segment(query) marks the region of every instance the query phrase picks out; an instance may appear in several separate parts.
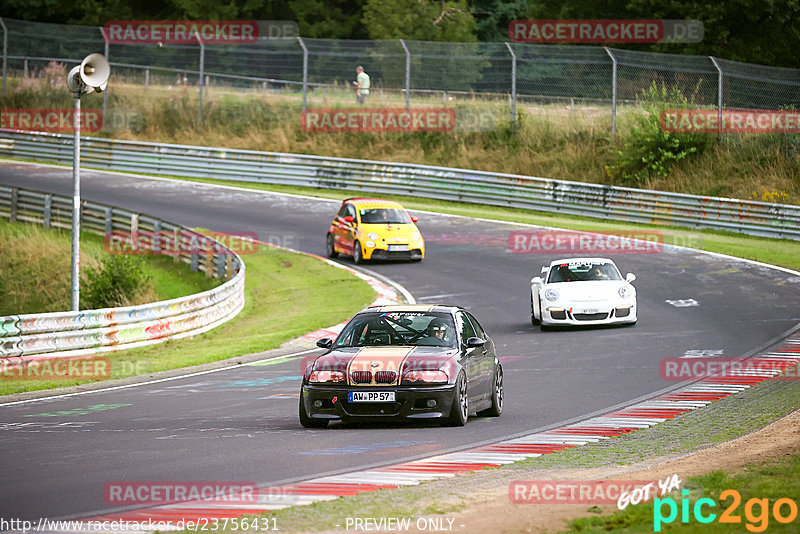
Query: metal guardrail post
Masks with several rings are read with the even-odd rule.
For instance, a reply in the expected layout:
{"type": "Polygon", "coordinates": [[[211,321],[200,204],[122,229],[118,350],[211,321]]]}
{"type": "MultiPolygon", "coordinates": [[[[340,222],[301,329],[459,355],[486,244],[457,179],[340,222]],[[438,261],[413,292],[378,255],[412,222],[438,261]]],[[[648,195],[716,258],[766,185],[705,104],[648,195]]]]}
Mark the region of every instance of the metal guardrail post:
{"type": "Polygon", "coordinates": [[[406,106],[406,111],[408,112],[410,108],[410,52],[405,43],[403,39],[399,39],[400,42],[405,52],[406,56],[405,86],[406,106]]]}
{"type": "Polygon", "coordinates": [[[198,82],[198,116],[197,123],[199,126],[202,122],[202,107],[203,91],[204,69],[204,62],[205,48],[204,44],[200,38],[199,33],[195,32],[196,39],[200,45],[199,75],[198,82]]]}
{"type": "MultiPolygon", "coordinates": [[[[101,26],[99,28],[104,40],[104,55],[106,59],[110,61],[109,58],[109,41],[106,36],[104,28],[101,26]]],[[[105,121],[107,108],[108,86],[103,92],[102,113],[102,120],[105,121]]]]}
{"type": "Polygon", "coordinates": [[[721,140],[722,134],[722,117],[723,95],[723,73],[722,69],[715,57],[709,56],[710,59],[714,65],[718,72],[718,86],[717,90],[718,94],[717,104],[718,114],[718,142],[722,141],[721,140]]]}
{"type": "Polygon", "coordinates": [[[611,132],[614,136],[616,129],[616,115],[617,93],[617,60],[608,47],[604,47],[605,50],[610,57],[612,61],[612,127],[611,132]]]}
{"type": "Polygon", "coordinates": [[[43,214],[43,224],[44,228],[49,229],[51,225],[51,214],[52,198],[52,194],[45,195],[43,214]]]}
{"type": "Polygon", "coordinates": [[[516,69],[517,64],[516,59],[516,55],[508,42],[505,42],[506,45],[512,57],[512,76],[511,99],[511,122],[512,128],[515,124],[516,118],[516,84],[517,80],[516,69]]]}
{"type": "Polygon", "coordinates": [[[113,230],[113,212],[111,207],[106,207],[104,210],[104,225],[105,237],[110,237],[113,230]]]}
{"type": "Polygon", "coordinates": [[[305,112],[307,108],[307,99],[308,77],[308,51],[301,37],[297,35],[297,39],[303,50],[303,74],[302,97],[302,111],[305,112]]]}
{"type": "Polygon", "coordinates": [[[7,65],[7,37],[8,31],[3,19],[0,17],[0,25],[3,30],[3,48],[2,71],[2,99],[4,104],[6,94],[6,87],[7,65]]]}
{"type": "Polygon", "coordinates": [[[11,189],[11,196],[9,210],[10,208],[10,222],[15,223],[17,219],[18,192],[18,188],[15,187],[11,189]]]}

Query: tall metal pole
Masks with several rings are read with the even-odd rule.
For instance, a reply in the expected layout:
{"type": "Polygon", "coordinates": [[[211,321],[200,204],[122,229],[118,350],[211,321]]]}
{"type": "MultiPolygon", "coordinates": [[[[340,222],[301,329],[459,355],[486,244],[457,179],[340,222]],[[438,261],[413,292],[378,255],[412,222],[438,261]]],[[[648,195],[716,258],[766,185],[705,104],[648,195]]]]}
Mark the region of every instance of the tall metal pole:
{"type": "Polygon", "coordinates": [[[604,47],[605,50],[610,57],[612,61],[612,127],[611,132],[613,136],[615,134],[616,126],[616,115],[617,93],[617,60],[608,47],[604,47]]]}
{"type": "Polygon", "coordinates": [[[74,147],[73,154],[73,192],[72,225],[71,270],[71,311],[79,311],[80,274],[79,272],[80,238],[80,136],[80,112],[81,108],[80,101],[81,92],[74,92],[74,138],[73,143],[74,147]]]}
{"type": "Polygon", "coordinates": [[[515,125],[516,113],[516,56],[512,48],[508,42],[505,42],[506,45],[512,57],[512,79],[511,96],[512,100],[511,105],[511,123],[512,127],[515,125]]]}
{"type": "MultiPolygon", "coordinates": [[[[104,55],[107,60],[109,57],[109,42],[107,38],[103,27],[99,27],[100,31],[105,43],[104,48],[104,55]]],[[[108,90],[103,91],[102,115],[102,119],[105,125],[107,106],[107,100],[108,90]]]]}
{"type": "Polygon", "coordinates": [[[405,52],[406,56],[405,88],[406,104],[406,111],[408,112],[410,108],[410,53],[403,39],[400,39],[400,42],[405,52]]]}
{"type": "Polygon", "coordinates": [[[2,95],[3,103],[5,102],[6,90],[6,83],[7,61],[7,35],[8,33],[7,28],[2,18],[0,18],[0,26],[2,26],[3,32],[3,47],[2,70],[2,95]]]}
{"type": "Polygon", "coordinates": [[[718,142],[720,142],[722,137],[722,117],[723,95],[723,72],[718,62],[714,56],[708,56],[714,65],[718,72],[718,100],[717,104],[718,112],[718,142]]]}
{"type": "Polygon", "coordinates": [[[308,51],[301,37],[297,35],[297,39],[303,50],[303,75],[302,98],[302,111],[305,112],[307,108],[307,94],[308,72],[308,51]]]}
{"type": "Polygon", "coordinates": [[[197,121],[198,125],[202,123],[202,101],[203,97],[204,63],[204,51],[205,49],[204,44],[200,38],[199,33],[195,31],[195,35],[201,48],[199,68],[198,93],[198,117],[197,121]]]}

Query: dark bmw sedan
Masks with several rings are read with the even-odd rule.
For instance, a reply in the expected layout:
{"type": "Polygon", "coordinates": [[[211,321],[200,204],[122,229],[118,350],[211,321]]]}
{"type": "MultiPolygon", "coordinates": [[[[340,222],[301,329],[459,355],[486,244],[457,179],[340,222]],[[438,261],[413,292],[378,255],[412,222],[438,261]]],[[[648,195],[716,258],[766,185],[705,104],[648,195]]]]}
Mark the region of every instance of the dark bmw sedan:
{"type": "Polygon", "coordinates": [[[448,426],[464,426],[470,414],[500,416],[503,408],[503,372],[492,341],[475,318],[460,306],[394,305],[367,308],[352,318],[335,341],[324,337],[316,345],[329,350],[307,365],[304,372],[299,405],[300,423],[307,428],[323,428],[331,421],[355,421],[371,419],[438,419],[448,426]]]}

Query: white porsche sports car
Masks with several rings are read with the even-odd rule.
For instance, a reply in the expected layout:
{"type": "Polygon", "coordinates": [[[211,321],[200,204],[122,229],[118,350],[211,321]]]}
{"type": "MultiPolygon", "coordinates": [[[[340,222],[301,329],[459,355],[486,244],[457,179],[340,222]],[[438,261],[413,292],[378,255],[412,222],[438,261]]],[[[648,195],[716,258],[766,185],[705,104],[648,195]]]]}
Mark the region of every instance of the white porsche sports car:
{"type": "Polygon", "coordinates": [[[543,329],[548,326],[567,325],[633,324],[637,322],[636,289],[630,284],[637,278],[630,272],[623,278],[612,260],[603,258],[569,258],[552,261],[549,266],[542,267],[541,276],[531,278],[531,321],[533,325],[540,324],[543,329]]]}

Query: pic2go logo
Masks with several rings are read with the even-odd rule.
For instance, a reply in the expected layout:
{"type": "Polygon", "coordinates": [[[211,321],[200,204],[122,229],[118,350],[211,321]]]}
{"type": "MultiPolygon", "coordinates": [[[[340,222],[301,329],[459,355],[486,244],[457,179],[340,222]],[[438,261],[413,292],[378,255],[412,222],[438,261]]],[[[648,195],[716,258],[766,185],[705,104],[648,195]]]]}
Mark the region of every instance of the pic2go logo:
{"type": "MultiPolygon", "coordinates": [[[[717,502],[709,498],[701,498],[691,505],[687,496],[689,491],[684,489],[680,507],[681,523],[686,524],[690,522],[690,508],[695,520],[706,525],[716,519],[718,515],[707,509],[717,507],[717,502]]],[[[744,508],[746,523],[746,529],[751,532],[762,532],[768,528],[770,514],[769,499],[765,498],[751,498],[745,504],[744,508]]],[[[673,523],[677,518],[679,510],[675,498],[654,498],[653,524],[655,532],[661,532],[663,524],[673,523]],[[668,508],[668,515],[664,515],[664,506],[668,508]]],[[[741,524],[742,518],[734,512],[741,503],[741,495],[737,490],[729,489],[722,492],[719,497],[720,502],[732,499],[732,503],[727,507],[719,517],[718,523],[741,524]]],[[[771,513],[776,521],[783,524],[791,523],[797,518],[798,512],[797,504],[789,498],[782,498],[775,501],[771,509],[771,513]],[[785,510],[789,512],[784,515],[785,510]]]]}

